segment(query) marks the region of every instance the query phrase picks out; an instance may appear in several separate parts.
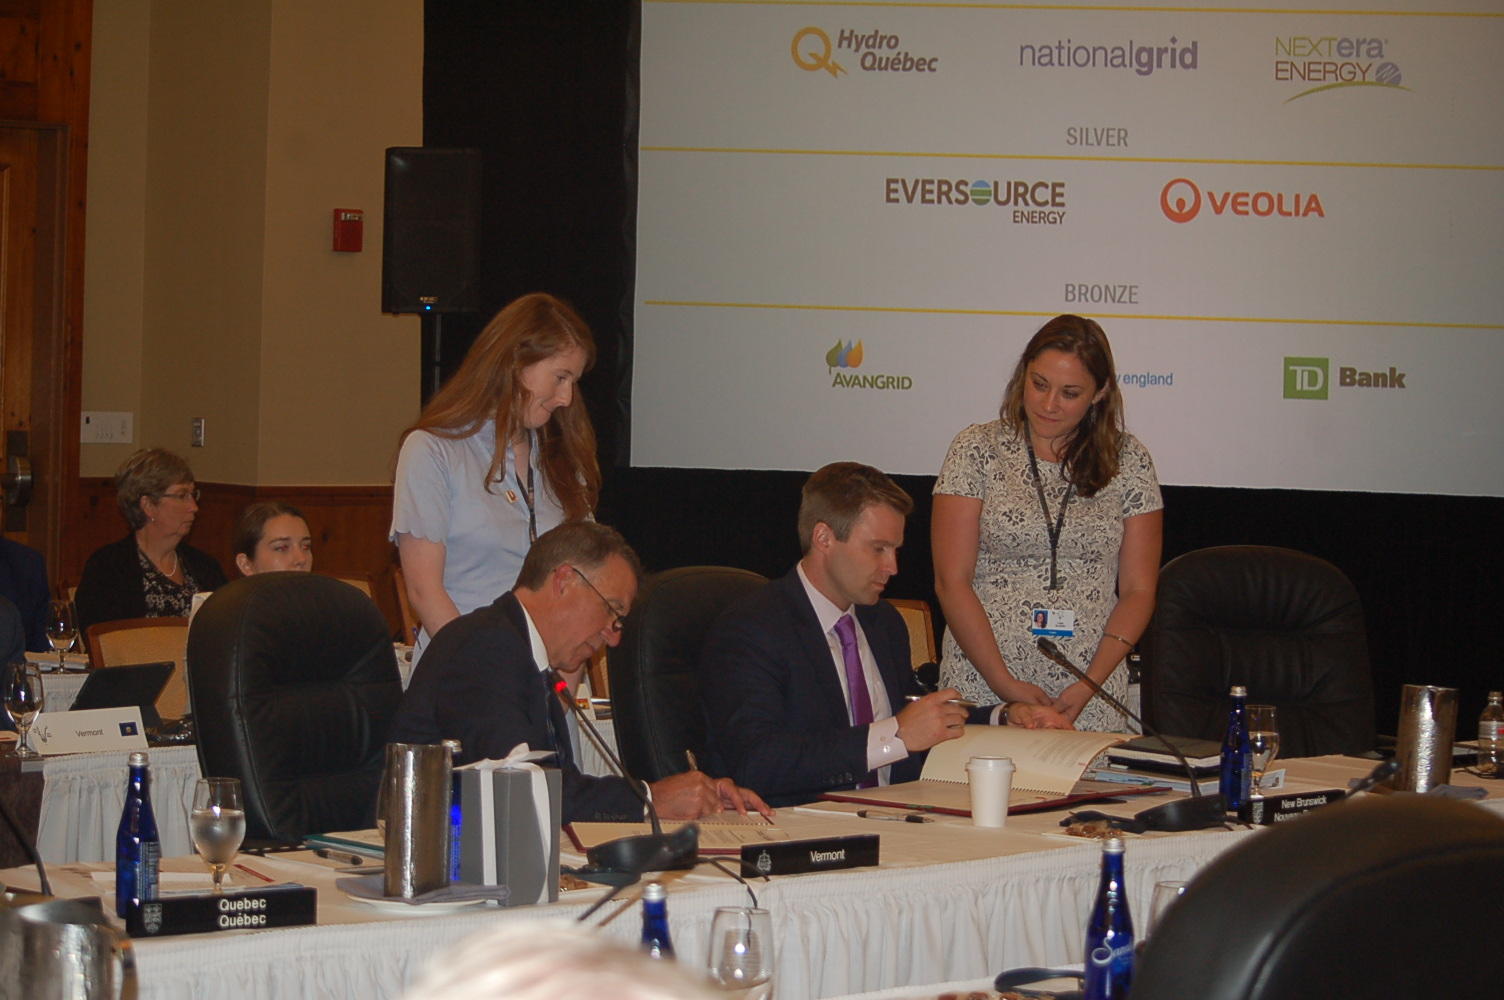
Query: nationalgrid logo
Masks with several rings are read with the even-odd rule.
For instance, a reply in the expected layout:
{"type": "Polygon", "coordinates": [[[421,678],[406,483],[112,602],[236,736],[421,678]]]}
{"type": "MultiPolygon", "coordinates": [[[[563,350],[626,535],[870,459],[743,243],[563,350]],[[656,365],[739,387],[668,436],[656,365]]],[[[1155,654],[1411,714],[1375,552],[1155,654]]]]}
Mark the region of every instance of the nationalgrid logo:
{"type": "Polygon", "coordinates": [[[1147,77],[1160,70],[1199,70],[1198,40],[1192,40],[1183,46],[1176,36],[1171,36],[1166,45],[1142,44],[1130,39],[1118,44],[1080,43],[1070,38],[1036,44],[1019,45],[1019,66],[1027,68],[1130,70],[1141,77],[1147,77]]]}
{"type": "Polygon", "coordinates": [[[793,61],[802,70],[813,73],[823,71],[835,78],[848,74],[847,66],[836,59],[837,53],[848,52],[852,55],[848,61],[863,72],[896,73],[939,73],[939,56],[917,55],[907,49],[900,49],[901,36],[876,29],[866,32],[847,28],[839,31],[834,42],[823,28],[808,25],[795,33],[789,46],[793,61]]]}
{"type": "Polygon", "coordinates": [[[905,375],[845,373],[839,369],[857,368],[863,363],[865,353],[862,341],[852,342],[848,340],[844,344],[838,340],[834,346],[826,352],[824,359],[828,372],[832,374],[831,388],[860,388],[882,390],[907,390],[913,387],[913,378],[905,375]]]}
{"type": "Polygon", "coordinates": [[[1303,85],[1303,89],[1286,99],[1284,104],[1318,93],[1353,87],[1375,87],[1409,91],[1402,83],[1403,75],[1398,65],[1387,57],[1389,43],[1387,39],[1351,36],[1325,35],[1321,36],[1281,35],[1274,38],[1273,79],[1277,82],[1303,85]]]}

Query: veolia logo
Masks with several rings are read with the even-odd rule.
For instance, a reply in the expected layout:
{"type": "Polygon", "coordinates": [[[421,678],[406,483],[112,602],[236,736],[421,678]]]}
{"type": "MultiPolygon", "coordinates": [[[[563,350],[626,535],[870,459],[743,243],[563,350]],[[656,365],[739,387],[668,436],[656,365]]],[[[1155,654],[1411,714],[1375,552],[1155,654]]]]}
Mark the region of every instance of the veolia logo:
{"type": "Polygon", "coordinates": [[[1161,191],[1160,206],[1166,217],[1175,223],[1187,223],[1199,215],[1203,204],[1208,205],[1214,215],[1292,218],[1312,216],[1325,217],[1324,207],[1317,194],[1258,191],[1218,191],[1207,189],[1204,193],[1192,180],[1177,178],[1168,182],[1161,191]]]}

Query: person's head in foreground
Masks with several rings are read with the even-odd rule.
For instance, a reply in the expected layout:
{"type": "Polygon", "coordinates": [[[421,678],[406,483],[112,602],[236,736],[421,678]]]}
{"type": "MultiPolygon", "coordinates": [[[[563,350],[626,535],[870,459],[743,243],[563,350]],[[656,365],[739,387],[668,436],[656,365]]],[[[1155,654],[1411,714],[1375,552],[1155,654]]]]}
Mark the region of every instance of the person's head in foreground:
{"type": "Polygon", "coordinates": [[[635,948],[604,937],[601,933],[573,924],[510,924],[465,940],[451,951],[438,955],[405,995],[405,1000],[661,1000],[709,1000],[714,995],[675,963],[651,959],[635,948]]]}

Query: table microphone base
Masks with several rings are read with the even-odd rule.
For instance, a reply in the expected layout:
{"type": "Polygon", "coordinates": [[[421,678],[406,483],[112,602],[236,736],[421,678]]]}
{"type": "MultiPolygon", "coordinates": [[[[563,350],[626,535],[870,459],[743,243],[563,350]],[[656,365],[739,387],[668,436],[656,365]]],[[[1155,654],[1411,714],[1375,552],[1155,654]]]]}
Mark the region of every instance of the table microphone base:
{"type": "Polygon", "coordinates": [[[1170,832],[1180,832],[1224,826],[1227,821],[1227,813],[1223,797],[1219,794],[1174,800],[1136,813],[1135,819],[1144,823],[1146,829],[1170,832]]]}
{"type": "Polygon", "coordinates": [[[660,871],[693,868],[698,850],[698,825],[691,823],[670,834],[650,834],[620,838],[600,844],[586,851],[586,858],[591,868],[599,871],[640,874],[647,871],[660,871]]]}

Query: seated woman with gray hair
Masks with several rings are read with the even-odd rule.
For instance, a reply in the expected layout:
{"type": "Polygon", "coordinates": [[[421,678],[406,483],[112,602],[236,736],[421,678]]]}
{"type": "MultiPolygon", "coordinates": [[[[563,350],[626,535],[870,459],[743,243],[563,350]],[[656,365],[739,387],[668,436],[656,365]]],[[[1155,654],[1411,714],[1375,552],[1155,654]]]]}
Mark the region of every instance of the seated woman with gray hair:
{"type": "Polygon", "coordinates": [[[185,543],[196,517],[199,494],[192,471],[181,457],[162,449],[143,449],[128,457],[115,475],[116,502],[130,530],[122,540],[101,547],[87,559],[75,600],[80,631],[100,622],[145,617],[188,617],[194,592],[215,590],[227,580],[215,558],[185,543]]]}

